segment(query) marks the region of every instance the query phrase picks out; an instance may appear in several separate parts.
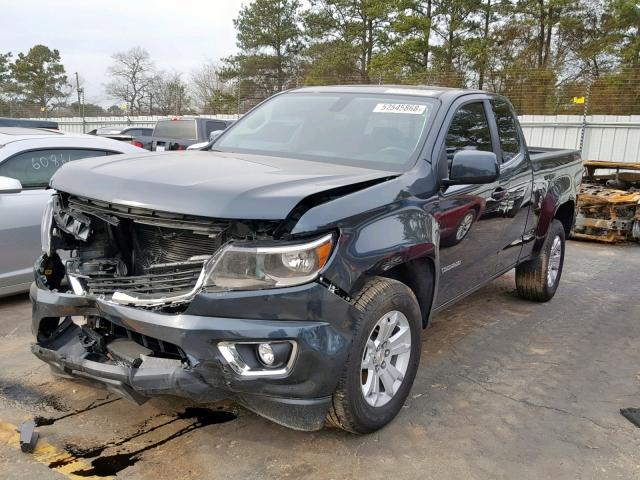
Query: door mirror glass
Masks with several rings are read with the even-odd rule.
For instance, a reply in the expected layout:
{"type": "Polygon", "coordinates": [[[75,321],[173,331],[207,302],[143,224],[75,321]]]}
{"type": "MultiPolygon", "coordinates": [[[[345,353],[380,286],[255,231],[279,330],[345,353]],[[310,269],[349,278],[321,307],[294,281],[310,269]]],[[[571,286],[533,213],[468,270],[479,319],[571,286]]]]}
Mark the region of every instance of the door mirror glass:
{"type": "Polygon", "coordinates": [[[460,150],[454,154],[451,165],[449,178],[445,183],[449,185],[472,184],[486,184],[491,183],[497,180],[500,172],[496,154],[492,152],[479,151],[475,150],[460,150]]]}
{"type": "Polygon", "coordinates": [[[4,194],[19,193],[22,191],[22,186],[20,181],[13,178],[0,176],[0,194],[4,194]]]}

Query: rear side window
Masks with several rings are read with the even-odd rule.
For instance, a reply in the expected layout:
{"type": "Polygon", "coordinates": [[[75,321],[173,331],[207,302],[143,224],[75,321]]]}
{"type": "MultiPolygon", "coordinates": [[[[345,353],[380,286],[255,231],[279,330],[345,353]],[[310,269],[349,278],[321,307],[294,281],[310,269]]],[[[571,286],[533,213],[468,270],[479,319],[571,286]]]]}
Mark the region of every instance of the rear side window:
{"type": "Polygon", "coordinates": [[[459,150],[470,150],[493,151],[489,126],[483,102],[472,102],[459,107],[454,116],[446,137],[446,141],[447,157],[452,158],[454,153],[459,150]]]}
{"type": "Polygon", "coordinates": [[[25,152],[17,154],[0,164],[0,176],[14,178],[19,180],[24,188],[45,188],[53,175],[61,166],[68,162],[84,158],[92,157],[105,156],[110,152],[98,150],[76,149],[43,149],[25,152]]]}
{"type": "Polygon", "coordinates": [[[197,140],[196,123],[194,119],[178,119],[176,120],[162,120],[157,122],[153,135],[155,137],[160,137],[183,140],[197,140]]]}
{"type": "Polygon", "coordinates": [[[508,103],[503,100],[496,99],[491,101],[492,108],[495,116],[499,137],[502,154],[502,161],[507,162],[517,155],[521,150],[521,144],[516,121],[512,111],[508,103]]]}

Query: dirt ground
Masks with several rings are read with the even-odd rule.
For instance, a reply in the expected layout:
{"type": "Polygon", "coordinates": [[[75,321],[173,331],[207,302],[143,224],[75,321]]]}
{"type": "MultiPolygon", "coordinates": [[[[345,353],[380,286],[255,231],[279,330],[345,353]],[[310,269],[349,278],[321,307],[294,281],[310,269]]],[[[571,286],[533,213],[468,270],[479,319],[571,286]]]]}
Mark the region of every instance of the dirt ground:
{"type": "Polygon", "coordinates": [[[153,400],[140,407],[91,386],[56,377],[30,353],[30,305],[26,295],[0,299],[0,477],[27,479],[110,477],[159,480],[183,478],[204,479],[288,478],[323,479],[363,478],[478,479],[640,479],[640,430],[619,414],[620,408],[640,406],[640,246],[605,246],[570,241],[563,277],[555,299],[544,305],[516,299],[513,272],[498,279],[458,305],[436,315],[432,328],[424,331],[421,364],[414,387],[399,417],[382,431],[368,436],[355,436],[329,429],[311,433],[296,432],[276,425],[228,402],[199,408],[177,400],[153,400]],[[35,454],[20,453],[14,426],[33,416],[45,417],[35,454]]]}

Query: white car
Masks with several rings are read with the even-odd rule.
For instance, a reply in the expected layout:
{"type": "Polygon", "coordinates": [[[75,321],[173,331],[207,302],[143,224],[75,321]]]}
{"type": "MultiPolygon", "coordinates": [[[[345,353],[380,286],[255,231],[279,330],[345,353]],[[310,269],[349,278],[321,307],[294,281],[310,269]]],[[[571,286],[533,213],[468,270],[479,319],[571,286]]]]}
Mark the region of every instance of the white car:
{"type": "Polygon", "coordinates": [[[47,187],[53,174],[65,163],[83,158],[128,153],[148,153],[147,151],[127,143],[91,135],[69,134],[54,130],[14,127],[0,127],[0,297],[28,290],[33,278],[33,263],[40,253],[40,224],[43,211],[52,193],[47,187]]]}

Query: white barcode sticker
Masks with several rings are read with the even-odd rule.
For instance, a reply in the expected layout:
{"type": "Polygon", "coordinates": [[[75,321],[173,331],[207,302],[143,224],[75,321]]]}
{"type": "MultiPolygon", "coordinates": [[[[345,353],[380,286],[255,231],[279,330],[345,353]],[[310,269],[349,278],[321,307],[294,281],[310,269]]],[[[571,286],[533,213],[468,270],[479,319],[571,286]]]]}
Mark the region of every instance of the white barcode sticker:
{"type": "Polygon", "coordinates": [[[427,105],[413,104],[395,104],[381,103],[376,105],[373,111],[375,113],[394,113],[415,114],[419,115],[424,113],[427,105]]]}

